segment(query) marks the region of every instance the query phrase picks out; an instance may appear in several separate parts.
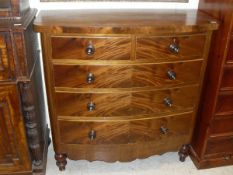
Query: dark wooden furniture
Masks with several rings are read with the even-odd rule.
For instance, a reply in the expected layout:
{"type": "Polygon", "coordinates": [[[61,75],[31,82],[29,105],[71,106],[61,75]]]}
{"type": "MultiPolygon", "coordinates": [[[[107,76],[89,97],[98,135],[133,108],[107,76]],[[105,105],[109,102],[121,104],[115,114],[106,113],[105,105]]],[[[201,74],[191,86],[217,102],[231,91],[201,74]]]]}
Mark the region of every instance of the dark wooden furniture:
{"type": "Polygon", "coordinates": [[[42,83],[37,38],[37,34],[33,32],[32,23],[36,13],[36,9],[29,9],[23,13],[25,14],[19,17],[19,13],[16,13],[14,9],[22,9],[25,7],[20,7],[16,5],[27,3],[24,1],[1,1],[0,6],[0,59],[0,141],[0,175],[21,175],[44,174],[46,163],[48,139],[48,130],[47,123],[45,119],[43,98],[42,93],[42,83]],[[2,7],[8,7],[10,8],[4,11],[10,12],[8,16],[2,13],[3,12],[2,7]]]}
{"type": "Polygon", "coordinates": [[[66,158],[75,159],[99,160],[108,161],[128,161],[138,158],[144,158],[155,154],[159,154],[169,151],[177,151],[181,146],[180,159],[184,160],[187,154],[185,145],[190,143],[204,74],[212,31],[218,28],[218,24],[213,19],[204,14],[197,11],[123,10],[84,10],[75,11],[70,10],[66,11],[41,11],[34,23],[34,30],[41,33],[42,38],[43,54],[51,124],[56,160],[60,170],[65,170],[66,158]]]}
{"type": "Polygon", "coordinates": [[[207,168],[225,165],[233,165],[233,104],[232,106],[233,98],[233,0],[200,0],[199,8],[204,12],[219,20],[221,25],[219,30],[214,33],[212,42],[209,62],[208,61],[207,74],[203,95],[200,106],[199,116],[195,130],[193,140],[191,146],[191,156],[198,168],[207,168]]]}

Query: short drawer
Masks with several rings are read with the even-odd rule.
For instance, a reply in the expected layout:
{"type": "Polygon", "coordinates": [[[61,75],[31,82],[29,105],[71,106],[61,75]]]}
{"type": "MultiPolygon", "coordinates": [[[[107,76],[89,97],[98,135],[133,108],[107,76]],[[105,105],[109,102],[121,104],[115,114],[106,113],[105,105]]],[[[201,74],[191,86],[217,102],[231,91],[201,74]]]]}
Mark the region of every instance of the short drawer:
{"type": "Polygon", "coordinates": [[[52,58],[57,59],[65,59],[86,60],[130,60],[131,58],[131,38],[129,37],[83,37],[79,36],[69,37],[63,37],[59,36],[61,37],[53,37],[51,38],[52,50],[52,58]]]}
{"type": "Polygon", "coordinates": [[[229,137],[221,137],[209,139],[207,143],[206,149],[206,153],[207,155],[216,154],[232,154],[233,152],[233,136],[229,137]]]}
{"type": "Polygon", "coordinates": [[[106,93],[64,93],[58,92],[55,94],[56,98],[56,105],[57,115],[62,116],[79,116],[100,117],[123,116],[148,115],[155,115],[163,113],[173,113],[178,111],[189,110],[193,110],[194,105],[196,102],[198,91],[198,86],[188,86],[190,87],[177,88],[164,90],[148,91],[138,92],[106,93]]]}
{"type": "Polygon", "coordinates": [[[229,134],[228,135],[232,133],[233,136],[233,115],[229,116],[225,116],[225,119],[222,115],[222,118],[218,118],[214,120],[213,121],[210,128],[211,128],[210,133],[211,131],[211,135],[225,134],[229,134]]]}
{"type": "Polygon", "coordinates": [[[206,36],[204,35],[190,35],[190,36],[158,37],[138,37],[137,39],[136,54],[136,59],[145,60],[151,60],[155,61],[166,60],[178,60],[182,59],[183,60],[190,59],[195,57],[200,58],[204,57],[203,56],[205,45],[206,36]]]}
{"type": "Polygon", "coordinates": [[[9,33],[5,32],[0,32],[0,81],[4,81],[11,80],[13,78],[14,70],[14,66],[13,62],[12,51],[10,37],[9,33]]]}
{"type": "Polygon", "coordinates": [[[173,63],[162,64],[140,65],[110,65],[106,66],[76,65],[53,65],[54,73],[55,87],[89,88],[120,88],[143,87],[170,87],[179,85],[192,84],[199,83],[199,80],[202,67],[202,63],[202,60],[192,61],[173,63]]]}
{"type": "Polygon", "coordinates": [[[183,136],[191,134],[191,129],[193,124],[193,120],[192,113],[187,113],[189,114],[185,114],[174,116],[170,116],[162,118],[154,119],[135,120],[129,121],[93,121],[88,122],[76,121],[71,121],[59,120],[60,139],[62,143],[69,144],[123,144],[140,142],[159,141],[163,138],[163,139],[174,137],[178,139],[183,136]]]}

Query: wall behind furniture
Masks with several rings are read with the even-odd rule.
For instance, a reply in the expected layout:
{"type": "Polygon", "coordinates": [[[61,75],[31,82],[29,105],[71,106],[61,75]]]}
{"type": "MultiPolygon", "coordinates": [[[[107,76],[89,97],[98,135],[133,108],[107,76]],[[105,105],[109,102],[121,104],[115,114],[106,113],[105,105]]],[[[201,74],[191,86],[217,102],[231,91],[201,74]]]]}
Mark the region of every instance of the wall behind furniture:
{"type": "Polygon", "coordinates": [[[59,2],[50,2],[52,3],[44,2],[40,2],[40,0],[30,0],[31,7],[36,8],[40,10],[43,9],[101,9],[105,8],[109,9],[124,8],[148,9],[197,9],[198,7],[199,0],[189,0],[189,3],[172,3],[166,2],[168,3],[152,2],[63,2],[65,3],[59,2]]]}
{"type": "MultiPolygon", "coordinates": [[[[189,3],[168,3],[170,2],[165,3],[157,2],[40,2],[40,0],[30,0],[30,5],[32,8],[36,8],[39,10],[43,10],[64,9],[127,9],[131,8],[138,9],[197,9],[198,7],[199,0],[189,0],[189,3]]],[[[47,119],[50,129],[50,124],[48,114],[48,110],[47,112],[47,119]]],[[[46,96],[45,87],[44,89],[45,99],[47,99],[46,96]]],[[[47,100],[45,100],[46,105],[47,107],[47,100]]]]}

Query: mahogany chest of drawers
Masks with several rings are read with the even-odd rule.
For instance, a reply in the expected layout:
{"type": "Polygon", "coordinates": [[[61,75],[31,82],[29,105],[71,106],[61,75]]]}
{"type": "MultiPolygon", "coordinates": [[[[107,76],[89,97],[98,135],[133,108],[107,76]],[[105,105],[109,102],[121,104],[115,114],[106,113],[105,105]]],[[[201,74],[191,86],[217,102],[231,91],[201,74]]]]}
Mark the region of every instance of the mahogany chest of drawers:
{"type": "Polygon", "coordinates": [[[56,160],[60,170],[65,170],[66,157],[76,160],[78,159],[111,161],[128,161],[138,158],[144,158],[155,154],[159,154],[169,151],[176,151],[180,148],[180,159],[184,160],[186,156],[186,144],[190,143],[193,131],[207,58],[212,31],[218,28],[217,22],[205,15],[197,11],[181,11],[125,10],[89,10],[71,11],[41,11],[34,24],[35,31],[41,32],[47,91],[48,96],[50,116],[56,160]]]}
{"type": "Polygon", "coordinates": [[[207,168],[226,165],[233,165],[233,88],[233,0],[221,0],[223,1],[210,0],[207,2],[203,0],[200,0],[199,8],[205,12],[211,15],[220,21],[220,25],[219,30],[214,33],[211,48],[212,52],[210,52],[207,70],[207,74],[203,92],[202,101],[200,106],[198,123],[201,123],[195,127],[195,132],[191,146],[191,156],[198,168],[207,168]]]}

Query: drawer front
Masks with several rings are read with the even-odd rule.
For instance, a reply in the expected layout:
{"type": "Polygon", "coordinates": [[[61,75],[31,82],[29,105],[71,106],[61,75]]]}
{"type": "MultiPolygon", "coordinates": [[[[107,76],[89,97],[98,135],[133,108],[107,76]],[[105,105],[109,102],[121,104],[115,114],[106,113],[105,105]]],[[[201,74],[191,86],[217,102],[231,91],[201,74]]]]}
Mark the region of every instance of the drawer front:
{"type": "Polygon", "coordinates": [[[210,133],[211,131],[211,135],[223,134],[227,134],[232,133],[233,136],[233,116],[225,116],[226,118],[217,119],[213,120],[213,122],[210,128],[211,128],[210,133]]]}
{"type": "Polygon", "coordinates": [[[159,141],[163,138],[177,137],[178,138],[185,135],[190,135],[193,122],[192,113],[155,119],[151,119],[128,121],[97,121],[93,122],[71,121],[59,120],[60,135],[60,139],[62,143],[69,144],[123,144],[140,142],[155,141],[159,141]]]}
{"type": "Polygon", "coordinates": [[[141,65],[137,65],[133,66],[127,65],[122,66],[118,65],[110,66],[82,66],[77,65],[73,66],[69,65],[54,65],[54,74],[55,86],[58,87],[86,88],[120,88],[143,87],[168,87],[187,84],[191,84],[198,83],[199,81],[202,65],[202,61],[194,61],[174,63],[163,64],[141,65]]]}
{"type": "Polygon", "coordinates": [[[194,57],[202,58],[204,52],[206,36],[204,35],[193,35],[189,36],[167,37],[139,37],[137,38],[136,59],[145,60],[152,60],[157,61],[171,59],[171,60],[190,59],[194,57]]]}
{"type": "Polygon", "coordinates": [[[172,113],[183,110],[192,110],[194,105],[196,101],[198,86],[189,86],[189,87],[170,89],[165,90],[149,91],[142,92],[124,93],[60,93],[56,93],[56,105],[57,115],[62,116],[79,116],[100,117],[123,116],[148,115],[154,115],[164,113],[172,113]]]}
{"type": "Polygon", "coordinates": [[[0,32],[0,81],[4,81],[12,79],[13,73],[13,66],[12,51],[10,39],[9,34],[4,32],[0,32]]]}
{"type": "Polygon", "coordinates": [[[130,60],[131,58],[131,38],[129,37],[81,37],[75,36],[73,37],[53,37],[51,38],[52,50],[52,58],[57,59],[65,59],[86,60],[130,60]]]}
{"type": "Polygon", "coordinates": [[[232,64],[233,60],[233,34],[230,39],[229,50],[228,48],[227,62],[231,62],[232,64]]]}
{"type": "Polygon", "coordinates": [[[233,111],[233,105],[232,107],[233,101],[233,94],[221,94],[218,98],[216,109],[216,113],[219,114],[229,114],[231,113],[232,115],[233,111]]]}
{"type": "Polygon", "coordinates": [[[230,69],[228,68],[224,70],[223,78],[222,79],[221,88],[226,89],[232,90],[233,88],[233,77],[232,79],[233,75],[233,69],[230,69]]]}
{"type": "Polygon", "coordinates": [[[206,153],[207,155],[216,154],[232,154],[233,152],[233,136],[229,137],[222,137],[211,139],[207,142],[206,153]]]}

